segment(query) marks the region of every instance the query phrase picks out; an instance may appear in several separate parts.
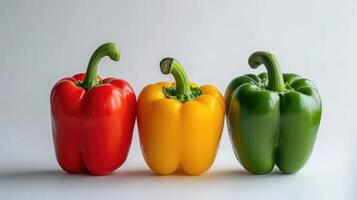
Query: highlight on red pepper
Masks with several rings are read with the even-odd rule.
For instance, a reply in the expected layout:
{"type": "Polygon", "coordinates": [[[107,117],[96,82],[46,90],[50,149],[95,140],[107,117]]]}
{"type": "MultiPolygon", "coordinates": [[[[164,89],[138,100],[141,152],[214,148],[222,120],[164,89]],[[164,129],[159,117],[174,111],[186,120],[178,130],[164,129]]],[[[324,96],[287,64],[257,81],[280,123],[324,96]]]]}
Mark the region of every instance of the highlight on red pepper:
{"type": "Polygon", "coordinates": [[[61,80],[56,83],[52,90],[50,99],[51,105],[51,117],[53,137],[57,160],[62,169],[69,173],[87,173],[95,175],[103,175],[111,173],[123,164],[126,159],[131,143],[136,113],[136,97],[132,88],[125,80],[113,78],[101,79],[97,74],[98,64],[103,57],[108,56],[114,61],[118,61],[120,57],[120,51],[116,44],[112,43],[105,43],[98,48],[93,54],[89,62],[87,69],[86,74],[81,73],[61,80]]]}

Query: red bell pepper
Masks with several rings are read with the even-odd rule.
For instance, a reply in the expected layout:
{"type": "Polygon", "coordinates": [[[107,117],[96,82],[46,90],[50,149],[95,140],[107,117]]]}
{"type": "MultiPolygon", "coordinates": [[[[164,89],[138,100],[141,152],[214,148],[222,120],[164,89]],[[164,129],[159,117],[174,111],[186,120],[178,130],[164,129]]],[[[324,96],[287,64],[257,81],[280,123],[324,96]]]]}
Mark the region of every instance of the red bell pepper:
{"type": "Polygon", "coordinates": [[[113,43],[106,43],[99,47],[92,56],[89,62],[86,74],[77,74],[72,77],[61,79],[53,88],[51,94],[51,116],[53,137],[57,160],[62,169],[69,173],[89,173],[95,175],[104,175],[112,172],[123,164],[126,159],[130,146],[134,127],[136,111],[136,97],[132,88],[127,82],[121,79],[110,78],[102,79],[97,76],[97,70],[98,64],[101,58],[108,56],[113,60],[118,61],[120,57],[120,53],[118,47],[113,43]]]}

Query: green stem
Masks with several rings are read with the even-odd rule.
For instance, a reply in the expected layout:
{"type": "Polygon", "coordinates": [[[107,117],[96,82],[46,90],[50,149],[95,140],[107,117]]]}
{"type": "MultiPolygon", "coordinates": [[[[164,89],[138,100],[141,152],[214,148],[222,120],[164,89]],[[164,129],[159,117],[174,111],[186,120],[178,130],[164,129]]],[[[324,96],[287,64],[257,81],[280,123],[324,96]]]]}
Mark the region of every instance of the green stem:
{"type": "Polygon", "coordinates": [[[108,56],[113,60],[115,61],[119,61],[120,57],[120,52],[118,46],[114,43],[106,43],[102,45],[94,52],[89,61],[86,73],[85,78],[81,86],[87,89],[90,89],[99,85],[100,83],[97,78],[97,71],[98,65],[100,61],[103,57],[108,56]]]}
{"type": "Polygon", "coordinates": [[[176,60],[172,58],[164,58],[160,63],[160,69],[162,73],[167,75],[171,73],[174,77],[176,84],[176,88],[174,94],[178,100],[182,101],[186,101],[192,99],[196,95],[193,95],[191,89],[189,81],[187,76],[181,64],[176,60]]]}
{"type": "Polygon", "coordinates": [[[254,69],[263,64],[266,68],[268,72],[268,89],[273,90],[278,92],[282,92],[285,91],[283,76],[281,72],[281,70],[277,61],[274,55],[268,52],[259,52],[261,51],[253,53],[249,58],[248,62],[251,68],[255,68],[254,69]]]}

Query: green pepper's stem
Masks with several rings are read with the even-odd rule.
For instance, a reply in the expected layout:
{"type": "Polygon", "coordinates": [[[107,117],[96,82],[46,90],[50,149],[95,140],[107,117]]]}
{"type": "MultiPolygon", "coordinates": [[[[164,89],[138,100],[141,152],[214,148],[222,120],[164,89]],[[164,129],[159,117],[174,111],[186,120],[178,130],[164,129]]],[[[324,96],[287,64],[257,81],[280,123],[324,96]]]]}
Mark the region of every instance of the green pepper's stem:
{"type": "Polygon", "coordinates": [[[172,58],[164,58],[160,63],[160,69],[163,74],[169,74],[171,73],[174,77],[176,84],[176,92],[175,94],[178,100],[179,99],[186,98],[191,99],[192,95],[192,93],[189,81],[187,76],[181,64],[176,60],[172,58]]]}
{"type": "Polygon", "coordinates": [[[273,90],[278,92],[282,92],[285,91],[283,76],[281,72],[281,70],[277,61],[274,55],[268,52],[263,52],[260,51],[253,53],[249,58],[248,62],[251,68],[256,68],[262,64],[265,65],[266,68],[268,72],[268,89],[273,90]]]}
{"type": "Polygon", "coordinates": [[[81,86],[87,89],[90,89],[94,87],[99,85],[100,83],[97,78],[97,70],[99,62],[103,57],[108,56],[113,60],[115,61],[119,61],[120,57],[120,51],[118,47],[115,43],[106,43],[102,45],[93,53],[93,54],[90,59],[87,69],[85,78],[81,86]]]}

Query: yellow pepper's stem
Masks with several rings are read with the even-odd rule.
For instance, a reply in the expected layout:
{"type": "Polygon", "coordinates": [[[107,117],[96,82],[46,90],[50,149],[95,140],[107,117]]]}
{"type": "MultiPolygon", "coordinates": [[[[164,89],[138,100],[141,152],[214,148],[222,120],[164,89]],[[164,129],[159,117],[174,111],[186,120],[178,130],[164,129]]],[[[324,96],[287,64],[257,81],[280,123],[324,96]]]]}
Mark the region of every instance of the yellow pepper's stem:
{"type": "Polygon", "coordinates": [[[201,91],[197,88],[192,88],[190,85],[189,80],[181,64],[176,60],[172,58],[164,58],[160,63],[160,69],[162,73],[167,75],[171,73],[174,77],[176,85],[176,89],[172,87],[164,88],[164,92],[167,97],[171,98],[176,99],[182,102],[185,102],[194,98],[201,94],[201,91]]]}

